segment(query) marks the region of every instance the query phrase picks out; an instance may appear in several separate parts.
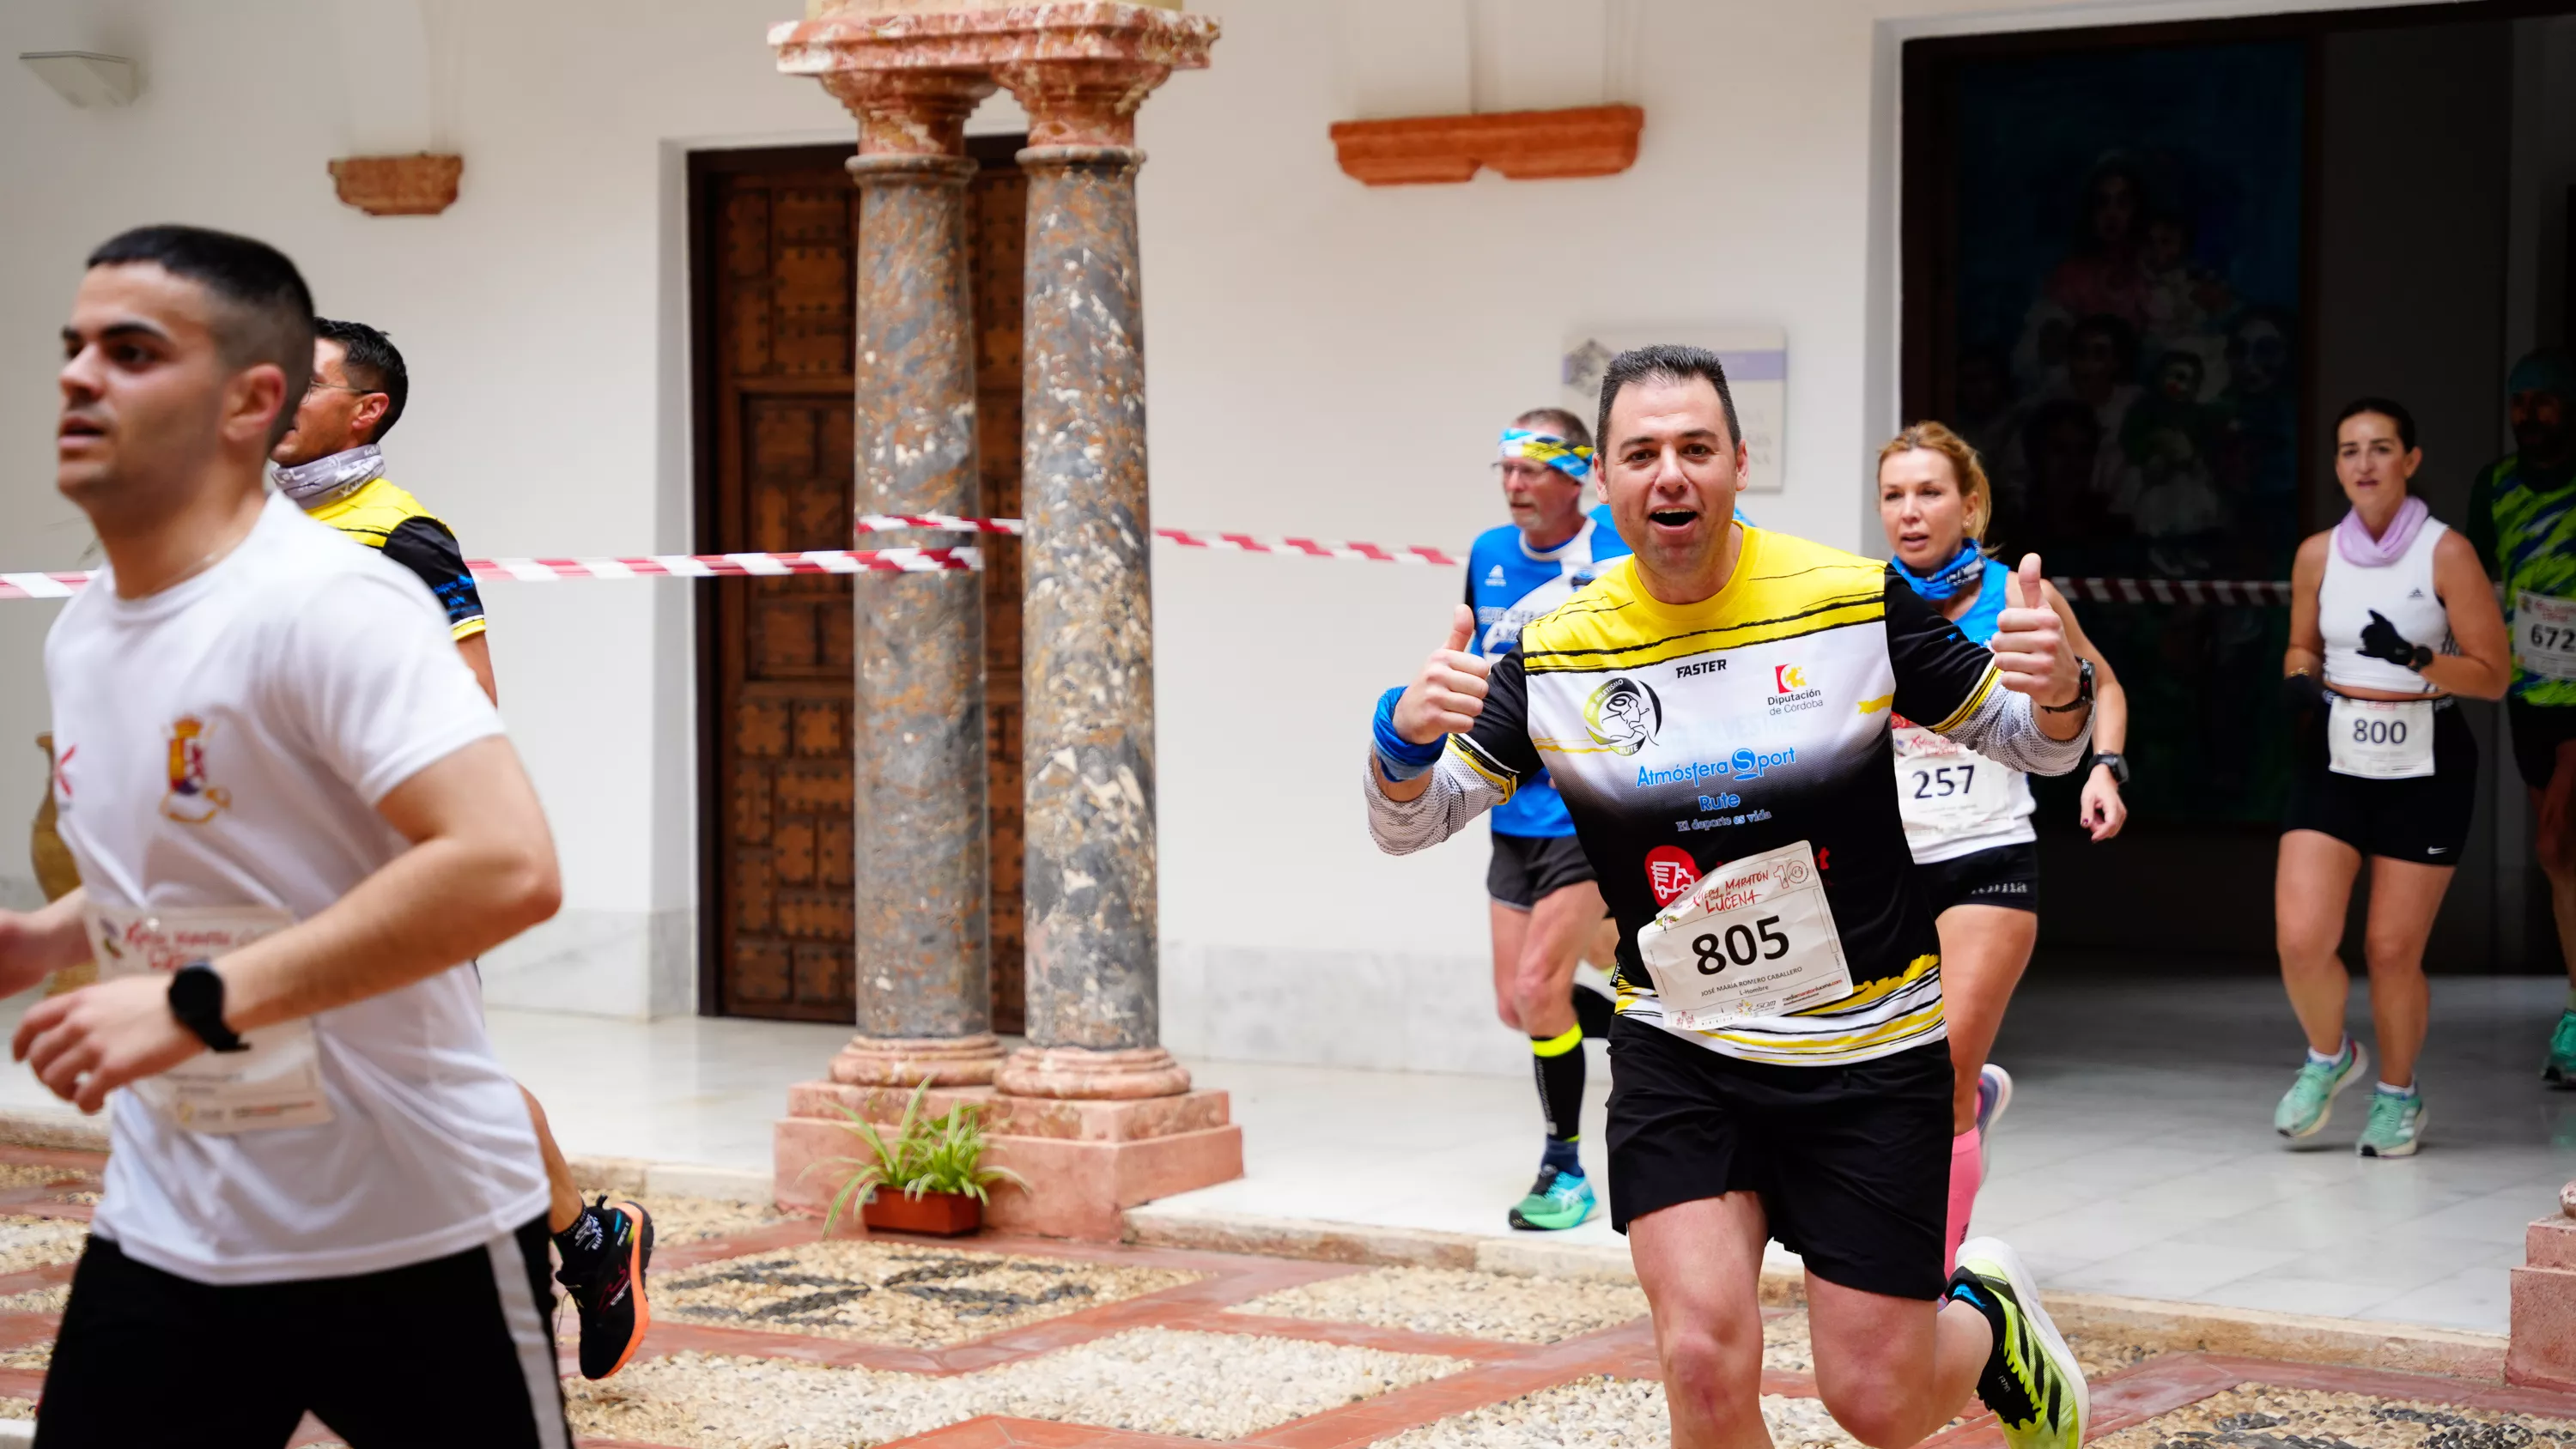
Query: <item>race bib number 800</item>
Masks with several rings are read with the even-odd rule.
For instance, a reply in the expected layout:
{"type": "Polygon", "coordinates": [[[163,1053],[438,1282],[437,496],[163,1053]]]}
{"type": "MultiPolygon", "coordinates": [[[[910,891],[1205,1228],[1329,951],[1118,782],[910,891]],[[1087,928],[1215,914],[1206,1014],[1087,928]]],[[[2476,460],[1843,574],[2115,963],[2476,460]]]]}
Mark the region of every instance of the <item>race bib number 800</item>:
{"type": "Polygon", "coordinates": [[[1715,869],[1638,932],[1638,950],[1669,1020],[1685,1030],[1700,1030],[1743,1018],[1778,1016],[1847,997],[1854,988],[1809,841],[1801,841],[1715,869]]]}

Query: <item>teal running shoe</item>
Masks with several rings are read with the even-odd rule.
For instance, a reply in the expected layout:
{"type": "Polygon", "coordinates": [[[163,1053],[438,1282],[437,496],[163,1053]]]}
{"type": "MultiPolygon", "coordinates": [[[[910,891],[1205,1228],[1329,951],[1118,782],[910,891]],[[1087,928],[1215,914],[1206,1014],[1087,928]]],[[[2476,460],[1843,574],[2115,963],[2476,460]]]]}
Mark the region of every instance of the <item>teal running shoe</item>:
{"type": "Polygon", "coordinates": [[[1981,1068],[1977,1091],[1975,1122],[1981,1137],[1979,1186],[1983,1186],[1990,1174],[1994,1155],[1994,1146],[1990,1133],[2011,1104],[2014,1087],[2013,1080],[2006,1068],[1987,1062],[1981,1068]]]}
{"type": "Polygon", "coordinates": [[[2366,1052],[2355,1042],[2347,1042],[2342,1059],[2328,1063],[2306,1062],[2276,1108],[2275,1129],[2286,1138],[2301,1139],[2315,1135],[2329,1122],[2332,1098],[2362,1075],[2367,1066],[2366,1052]]]}
{"type": "Polygon", "coordinates": [[[1994,1347],[1976,1385],[1979,1398],[1995,1416],[2010,1449],[2080,1449],[2089,1417],[2089,1388],[2081,1367],[2044,1309],[2036,1285],[2016,1253],[1999,1239],[1981,1236],[1962,1244],[1946,1298],[1964,1301],[1985,1314],[1994,1330],[1994,1347]]]}
{"type": "Polygon", "coordinates": [[[2565,1010],[2553,1030],[2543,1075],[2545,1082],[2562,1090],[2576,1089],[2576,1010],[2565,1010]]]}
{"type": "Polygon", "coordinates": [[[2422,1131],[2428,1119],[2428,1112],[2419,1090],[2414,1096],[2401,1096],[2384,1091],[2373,1091],[2368,1121],[2358,1141],[2358,1155],[2371,1158],[2412,1156],[2420,1148],[2422,1131]]]}
{"type": "Polygon", "coordinates": [[[1587,1177],[1543,1166],[1528,1196],[1508,1211],[1507,1220],[1513,1229],[1543,1231],[1571,1229],[1587,1221],[1596,1209],[1596,1197],[1587,1177]]]}

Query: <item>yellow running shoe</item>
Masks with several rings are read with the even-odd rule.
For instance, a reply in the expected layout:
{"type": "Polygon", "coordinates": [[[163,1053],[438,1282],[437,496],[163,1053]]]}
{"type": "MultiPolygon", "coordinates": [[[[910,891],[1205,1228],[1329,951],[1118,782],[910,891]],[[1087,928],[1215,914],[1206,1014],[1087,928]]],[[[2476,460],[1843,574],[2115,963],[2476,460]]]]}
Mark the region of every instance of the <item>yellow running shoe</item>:
{"type": "Polygon", "coordinates": [[[2043,1307],[2036,1286],[2016,1253],[2000,1239],[1979,1237],[1962,1244],[1946,1298],[1967,1302],[1985,1314],[1994,1329],[1994,1349],[1976,1389],[1980,1398],[1997,1419],[2011,1449],[2079,1449],[2089,1417],[2089,1389],[2081,1368],[2043,1307]]]}

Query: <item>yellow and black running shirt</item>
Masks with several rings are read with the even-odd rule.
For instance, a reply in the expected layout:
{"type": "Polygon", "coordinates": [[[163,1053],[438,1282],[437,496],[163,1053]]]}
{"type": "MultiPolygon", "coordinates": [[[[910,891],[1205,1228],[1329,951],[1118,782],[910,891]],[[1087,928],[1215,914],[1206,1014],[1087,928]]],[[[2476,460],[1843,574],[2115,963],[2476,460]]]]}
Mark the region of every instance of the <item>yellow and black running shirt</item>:
{"type": "Polygon", "coordinates": [[[1505,793],[1546,769],[1563,798],[1620,932],[1618,984],[1621,1011],[1662,1026],[1665,1019],[1635,946],[1638,930],[1704,874],[1731,860],[1810,841],[1856,990],[1846,998],[1787,1016],[1741,1020],[1685,1035],[1725,1054],[1763,1062],[1822,1065],[1866,1060],[1944,1037],[1936,929],[1919,893],[1893,787],[1890,709],[1935,729],[1958,728],[2002,688],[1989,651],[1967,639],[1884,564],[1788,535],[1746,527],[1740,561],[1725,589],[1697,605],[1667,606],[1644,592],[1630,558],[1609,565],[1594,584],[1523,630],[1518,647],[1495,664],[1483,713],[1471,733],[1452,737],[1452,752],[1505,793]]]}
{"type": "Polygon", "coordinates": [[[376,549],[422,578],[444,608],[453,639],[460,642],[485,631],[487,624],[477,585],[451,529],[425,509],[414,496],[379,477],[311,511],[308,516],[331,525],[351,539],[376,549]]]}

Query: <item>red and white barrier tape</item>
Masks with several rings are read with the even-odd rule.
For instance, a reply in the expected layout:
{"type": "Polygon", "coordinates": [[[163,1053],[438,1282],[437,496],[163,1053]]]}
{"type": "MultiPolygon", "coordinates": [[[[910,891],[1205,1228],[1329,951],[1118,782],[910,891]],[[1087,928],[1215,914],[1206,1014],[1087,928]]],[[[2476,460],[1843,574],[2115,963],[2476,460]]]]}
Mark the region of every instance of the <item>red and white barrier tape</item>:
{"type": "MultiPolygon", "coordinates": [[[[823,550],[789,553],[750,553],[582,558],[516,558],[468,560],[468,567],[479,579],[546,582],[574,579],[771,577],[872,572],[976,571],[983,567],[980,553],[973,547],[858,550],[823,550]]],[[[91,571],[0,574],[0,600],[65,598],[91,581],[91,571]]]]}
{"type": "Polygon", "coordinates": [[[2052,581],[2069,600],[2118,603],[2197,604],[2213,603],[2234,606],[2281,606],[2289,604],[2291,585],[2286,581],[2231,581],[2056,577],[2052,581]]]}
{"type": "MultiPolygon", "coordinates": [[[[1154,530],[1156,538],[1187,548],[1442,566],[1461,566],[1464,558],[1433,547],[1384,545],[1365,541],[1330,541],[1302,537],[1260,538],[1238,533],[1207,533],[1162,527],[1154,530]]],[[[942,514],[917,515],[861,515],[857,523],[860,532],[920,529],[1020,535],[1025,527],[1020,519],[972,518],[942,514]]]]}

